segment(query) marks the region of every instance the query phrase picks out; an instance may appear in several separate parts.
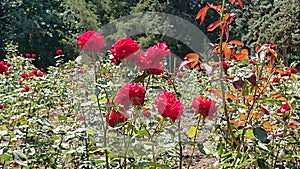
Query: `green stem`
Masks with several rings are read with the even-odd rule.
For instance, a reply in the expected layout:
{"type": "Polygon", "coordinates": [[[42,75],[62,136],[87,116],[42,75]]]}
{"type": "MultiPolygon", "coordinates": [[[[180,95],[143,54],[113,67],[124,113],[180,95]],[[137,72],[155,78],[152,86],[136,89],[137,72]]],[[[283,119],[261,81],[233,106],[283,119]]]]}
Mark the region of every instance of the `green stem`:
{"type": "MultiPolygon", "coordinates": [[[[231,136],[234,142],[237,140],[233,134],[232,129],[230,122],[230,118],[228,112],[227,106],[226,104],[225,87],[223,80],[223,77],[224,71],[222,62],[224,61],[223,54],[223,37],[220,37],[219,47],[220,51],[220,73],[219,78],[221,89],[222,97],[222,101],[224,112],[226,119],[228,132],[231,136]]],[[[220,20],[224,22],[224,14],[225,0],[222,0],[222,4],[220,20]]]]}
{"type": "MultiPolygon", "coordinates": [[[[198,116],[198,121],[197,122],[195,135],[193,140],[193,144],[192,153],[191,152],[189,163],[187,169],[189,169],[191,165],[193,158],[194,153],[196,145],[196,140],[198,132],[198,130],[201,120],[200,116],[198,116]]],[[[203,125],[204,123],[204,118],[203,120],[203,125]]]]}
{"type": "Polygon", "coordinates": [[[181,135],[181,131],[180,133],[181,129],[181,124],[180,126],[181,121],[180,118],[178,121],[178,133],[179,147],[179,169],[182,169],[182,163],[183,155],[182,150],[183,152],[182,148],[181,135]]]}

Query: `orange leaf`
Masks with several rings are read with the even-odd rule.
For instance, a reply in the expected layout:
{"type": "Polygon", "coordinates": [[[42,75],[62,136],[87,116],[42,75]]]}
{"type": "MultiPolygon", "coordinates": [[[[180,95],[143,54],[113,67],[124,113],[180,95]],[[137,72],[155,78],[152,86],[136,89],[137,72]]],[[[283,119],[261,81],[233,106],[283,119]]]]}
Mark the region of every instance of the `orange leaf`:
{"type": "Polygon", "coordinates": [[[205,17],[209,8],[209,6],[204,6],[206,7],[201,8],[196,16],[196,19],[199,19],[200,17],[200,24],[204,24],[203,23],[205,19],[205,17]]]}
{"type": "Polygon", "coordinates": [[[270,131],[272,126],[271,127],[271,123],[269,121],[265,121],[263,124],[263,127],[268,131],[270,131]]]}
{"type": "Polygon", "coordinates": [[[229,13],[226,13],[224,16],[224,20],[226,20],[226,21],[231,18],[229,13]]]}
{"type": "Polygon", "coordinates": [[[189,61],[188,62],[188,64],[187,64],[189,68],[194,68],[199,62],[199,55],[195,53],[190,53],[185,56],[185,60],[189,61]]]}
{"type": "Polygon", "coordinates": [[[263,105],[259,105],[258,108],[258,110],[262,111],[264,114],[269,115],[270,115],[270,113],[263,105]]]}
{"type": "Polygon", "coordinates": [[[226,98],[234,99],[237,98],[235,95],[227,93],[226,96],[226,98]]]}
{"type": "MultiPolygon", "coordinates": [[[[241,8],[243,8],[243,2],[241,0],[237,0],[238,3],[241,8]]],[[[232,4],[235,3],[236,0],[230,0],[231,5],[232,4]]]]}
{"type": "Polygon", "coordinates": [[[219,21],[216,21],[208,25],[207,30],[208,32],[212,32],[214,30],[223,23],[221,20],[217,20],[219,21]]]}
{"type": "Polygon", "coordinates": [[[229,60],[231,56],[232,52],[230,48],[226,48],[224,51],[224,54],[225,58],[229,60]]]}
{"type": "Polygon", "coordinates": [[[280,97],[276,99],[279,101],[282,102],[287,102],[287,98],[283,97],[280,97]]]}
{"type": "Polygon", "coordinates": [[[231,46],[232,45],[234,44],[238,46],[243,46],[244,45],[242,41],[238,40],[230,40],[232,41],[228,42],[231,46]]]}
{"type": "Polygon", "coordinates": [[[288,126],[293,129],[297,129],[300,125],[300,123],[295,121],[291,121],[293,122],[290,122],[288,126]]]}
{"type": "Polygon", "coordinates": [[[207,91],[212,94],[213,94],[218,97],[221,98],[222,98],[222,92],[220,91],[215,90],[211,89],[207,91]]]}
{"type": "Polygon", "coordinates": [[[241,61],[245,60],[246,56],[247,57],[249,53],[247,49],[242,49],[240,53],[236,54],[235,56],[237,60],[241,61]]]}
{"type": "Polygon", "coordinates": [[[255,112],[254,114],[254,118],[259,119],[263,116],[259,113],[255,112]]]}
{"type": "Polygon", "coordinates": [[[238,3],[241,8],[243,8],[243,2],[240,0],[238,0],[238,3]]]}
{"type": "Polygon", "coordinates": [[[243,121],[247,120],[246,119],[246,117],[245,113],[242,113],[240,116],[240,120],[243,121]]]}

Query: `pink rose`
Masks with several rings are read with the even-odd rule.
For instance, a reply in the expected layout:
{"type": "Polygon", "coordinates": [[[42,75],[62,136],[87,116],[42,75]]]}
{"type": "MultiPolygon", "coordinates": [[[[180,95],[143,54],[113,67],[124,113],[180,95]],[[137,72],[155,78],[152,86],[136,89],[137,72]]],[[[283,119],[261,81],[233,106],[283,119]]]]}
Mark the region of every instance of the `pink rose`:
{"type": "Polygon", "coordinates": [[[158,111],[162,116],[164,118],[170,118],[174,123],[176,119],[179,119],[183,112],[184,107],[180,100],[177,100],[175,95],[174,93],[163,90],[163,92],[157,95],[157,96],[154,103],[158,109],[158,111]]]}
{"type": "Polygon", "coordinates": [[[144,51],[135,57],[135,62],[138,67],[143,71],[148,69],[153,74],[159,75],[160,74],[163,72],[164,66],[162,62],[164,58],[164,57],[172,55],[171,54],[170,50],[168,47],[166,43],[167,42],[162,42],[162,43],[155,45],[147,49],[147,50],[145,53],[144,51]]]}
{"type": "Polygon", "coordinates": [[[137,42],[129,37],[125,37],[127,38],[122,38],[117,41],[117,42],[113,44],[111,49],[110,50],[112,54],[117,60],[121,60],[121,61],[128,57],[132,55],[139,50],[139,47],[137,42]]]}
{"type": "Polygon", "coordinates": [[[101,50],[99,50],[105,46],[104,40],[105,40],[104,36],[99,33],[92,30],[90,30],[78,36],[78,38],[76,42],[81,48],[84,52],[101,52],[101,50]]]}
{"type": "Polygon", "coordinates": [[[200,97],[194,98],[194,99],[191,106],[194,110],[195,114],[201,114],[203,118],[205,118],[209,116],[211,114],[215,113],[217,110],[216,106],[216,102],[210,99],[206,99],[202,96],[198,96],[200,97]]]}
{"type": "Polygon", "coordinates": [[[122,87],[120,88],[116,97],[115,100],[117,103],[123,105],[123,110],[121,109],[123,111],[125,111],[129,109],[130,103],[131,103],[136,106],[140,106],[143,105],[144,100],[146,91],[144,87],[136,83],[132,83],[134,84],[126,84],[122,87]]]}
{"type": "Polygon", "coordinates": [[[56,50],[56,52],[57,55],[62,55],[63,53],[64,52],[60,49],[56,50]]]}

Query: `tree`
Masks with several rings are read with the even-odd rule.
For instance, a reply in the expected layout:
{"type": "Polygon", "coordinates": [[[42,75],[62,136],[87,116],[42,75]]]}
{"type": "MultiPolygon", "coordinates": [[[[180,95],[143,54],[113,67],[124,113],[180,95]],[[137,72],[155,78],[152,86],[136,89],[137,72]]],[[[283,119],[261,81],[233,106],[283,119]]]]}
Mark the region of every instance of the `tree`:
{"type": "MultiPolygon", "coordinates": [[[[262,1],[258,0],[254,0],[250,3],[245,5],[245,9],[239,12],[239,16],[236,23],[239,27],[238,31],[245,35],[241,37],[246,43],[249,46],[253,48],[255,47],[256,43],[265,43],[272,42],[276,43],[279,50],[285,61],[285,64],[287,64],[287,59],[288,55],[293,55],[300,54],[300,12],[300,1],[296,0],[266,0],[262,1]]],[[[291,57],[288,59],[294,60],[297,58],[291,57]]]]}

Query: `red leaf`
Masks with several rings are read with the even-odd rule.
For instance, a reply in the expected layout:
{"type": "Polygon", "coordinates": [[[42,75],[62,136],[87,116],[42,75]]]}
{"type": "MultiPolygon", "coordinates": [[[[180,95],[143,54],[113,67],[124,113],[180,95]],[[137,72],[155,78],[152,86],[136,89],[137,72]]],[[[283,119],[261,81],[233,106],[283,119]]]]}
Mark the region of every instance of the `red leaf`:
{"type": "Polygon", "coordinates": [[[208,32],[212,32],[214,30],[223,23],[221,22],[223,21],[219,20],[217,21],[216,21],[212,23],[209,25],[208,24],[207,30],[208,32]]]}
{"type": "Polygon", "coordinates": [[[196,17],[196,19],[200,19],[200,24],[203,24],[205,17],[209,8],[210,7],[206,6],[202,8],[201,8],[198,13],[196,17]]]}

